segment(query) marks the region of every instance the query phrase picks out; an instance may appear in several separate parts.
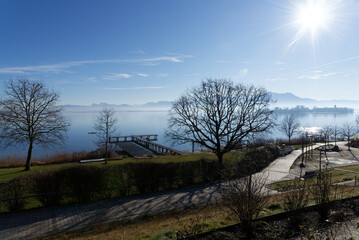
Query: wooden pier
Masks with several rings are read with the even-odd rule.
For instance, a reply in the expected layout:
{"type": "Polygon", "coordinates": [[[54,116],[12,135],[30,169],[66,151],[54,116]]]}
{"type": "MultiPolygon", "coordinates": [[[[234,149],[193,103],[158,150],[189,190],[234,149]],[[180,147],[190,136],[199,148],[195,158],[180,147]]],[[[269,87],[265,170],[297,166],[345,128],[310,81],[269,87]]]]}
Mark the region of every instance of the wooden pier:
{"type": "MultiPolygon", "coordinates": [[[[155,141],[159,138],[157,134],[148,134],[146,135],[138,135],[120,136],[110,137],[109,140],[110,143],[119,144],[117,145],[125,150],[124,147],[127,146],[123,144],[127,142],[132,142],[138,144],[138,148],[145,147],[143,148],[149,149],[154,152],[161,154],[179,155],[183,155],[183,153],[179,151],[159,144],[153,142],[151,141],[155,141]]],[[[134,150],[132,155],[136,155],[134,150]]],[[[133,150],[133,144],[131,147],[132,147],[133,150]]]]}
{"type": "Polygon", "coordinates": [[[145,139],[149,141],[157,141],[158,137],[158,135],[156,134],[149,134],[145,135],[137,135],[121,136],[109,137],[109,141],[110,143],[127,142],[134,142],[136,138],[137,139],[145,139]]]}

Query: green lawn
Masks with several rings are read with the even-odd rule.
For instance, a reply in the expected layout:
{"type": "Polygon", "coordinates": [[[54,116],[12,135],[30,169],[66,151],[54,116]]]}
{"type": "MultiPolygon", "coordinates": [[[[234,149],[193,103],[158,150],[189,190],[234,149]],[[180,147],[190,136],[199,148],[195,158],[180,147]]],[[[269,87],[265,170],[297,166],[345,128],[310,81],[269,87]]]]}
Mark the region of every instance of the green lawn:
{"type": "MultiPolygon", "coordinates": [[[[330,178],[331,183],[336,183],[353,180],[355,179],[359,179],[359,170],[359,166],[350,166],[348,167],[342,167],[338,169],[340,169],[353,171],[357,171],[358,173],[353,173],[344,171],[336,170],[329,170],[330,178]]],[[[276,190],[281,192],[293,189],[293,186],[295,186],[295,182],[300,181],[302,181],[298,179],[293,179],[295,180],[290,180],[282,181],[270,184],[269,187],[276,190]]],[[[313,179],[309,179],[309,181],[315,183],[316,179],[315,176],[313,179]]]]}

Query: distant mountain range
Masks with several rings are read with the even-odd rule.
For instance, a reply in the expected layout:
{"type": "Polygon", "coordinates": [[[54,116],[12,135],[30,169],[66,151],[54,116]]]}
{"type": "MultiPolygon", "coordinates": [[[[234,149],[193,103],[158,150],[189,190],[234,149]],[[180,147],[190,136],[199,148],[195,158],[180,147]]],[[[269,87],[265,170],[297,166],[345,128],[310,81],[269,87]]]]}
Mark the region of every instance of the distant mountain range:
{"type": "Polygon", "coordinates": [[[294,107],[298,105],[301,105],[312,108],[313,107],[334,107],[335,105],[338,107],[358,108],[359,106],[359,101],[351,100],[324,100],[326,101],[312,99],[310,98],[301,98],[291,93],[271,93],[272,95],[273,100],[276,101],[273,105],[276,107],[290,107],[288,108],[294,107]]]}
{"type": "MultiPolygon", "coordinates": [[[[334,105],[341,107],[358,108],[359,104],[359,101],[345,100],[336,100],[322,101],[316,100],[309,98],[302,98],[295,95],[291,93],[272,93],[272,98],[275,102],[273,103],[273,107],[279,107],[284,108],[286,107],[291,108],[300,105],[311,108],[314,107],[334,107],[334,105]]],[[[100,103],[98,104],[94,103],[91,105],[63,105],[65,110],[82,111],[91,111],[101,109],[105,107],[110,107],[117,111],[157,111],[163,111],[168,110],[171,108],[173,101],[160,101],[158,102],[150,102],[143,104],[136,104],[132,105],[128,104],[115,105],[117,104],[100,103]]]]}

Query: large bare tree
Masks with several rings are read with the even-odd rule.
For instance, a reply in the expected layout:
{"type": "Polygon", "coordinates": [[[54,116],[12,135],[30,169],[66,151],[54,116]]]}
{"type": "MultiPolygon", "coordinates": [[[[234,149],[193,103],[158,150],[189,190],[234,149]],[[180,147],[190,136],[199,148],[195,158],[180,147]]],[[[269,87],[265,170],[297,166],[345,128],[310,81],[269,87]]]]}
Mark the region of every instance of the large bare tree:
{"type": "Polygon", "coordinates": [[[209,79],[204,81],[197,87],[192,88],[174,102],[169,117],[167,135],[172,139],[174,143],[181,144],[191,142],[205,147],[213,151],[216,155],[220,164],[223,164],[223,155],[231,150],[253,134],[265,132],[273,126],[272,111],[268,108],[271,101],[271,96],[265,89],[252,86],[247,86],[240,84],[234,84],[232,81],[220,79],[209,79]]]}
{"type": "Polygon", "coordinates": [[[23,143],[28,144],[28,149],[25,170],[30,170],[33,146],[36,144],[47,146],[51,144],[63,143],[67,131],[70,124],[64,117],[61,108],[56,106],[59,100],[59,95],[56,93],[47,89],[43,83],[26,79],[21,78],[10,81],[5,84],[4,95],[0,101],[0,142],[7,146],[23,143]]]}
{"type": "Polygon", "coordinates": [[[299,126],[300,126],[298,121],[295,115],[293,114],[289,114],[283,118],[279,125],[279,129],[288,137],[288,142],[290,146],[291,142],[291,138],[294,134],[297,129],[298,131],[299,126]]]}
{"type": "Polygon", "coordinates": [[[95,131],[96,129],[97,140],[95,143],[100,147],[104,147],[105,149],[105,163],[107,164],[108,160],[109,144],[109,139],[110,135],[115,133],[117,129],[116,125],[118,121],[116,117],[115,116],[115,112],[113,109],[107,108],[103,108],[99,113],[95,121],[94,126],[95,131]]]}

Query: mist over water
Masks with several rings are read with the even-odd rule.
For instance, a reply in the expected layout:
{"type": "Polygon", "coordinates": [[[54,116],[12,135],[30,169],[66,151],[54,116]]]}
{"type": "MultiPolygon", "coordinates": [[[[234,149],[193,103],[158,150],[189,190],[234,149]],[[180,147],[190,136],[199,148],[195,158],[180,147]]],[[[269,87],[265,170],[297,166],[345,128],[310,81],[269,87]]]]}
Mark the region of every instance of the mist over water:
{"type": "MultiPolygon", "coordinates": [[[[94,142],[97,136],[88,134],[89,131],[94,131],[93,127],[98,111],[65,111],[64,114],[71,122],[71,126],[67,134],[68,137],[64,145],[55,145],[44,148],[37,146],[34,147],[33,152],[34,159],[39,158],[47,154],[52,154],[58,152],[79,152],[84,150],[89,151],[98,149],[94,142]]],[[[171,143],[165,138],[164,133],[167,126],[168,111],[119,111],[115,113],[118,120],[118,135],[122,136],[127,135],[154,134],[158,134],[158,139],[157,143],[171,147],[171,143]]],[[[321,114],[313,114],[313,113],[297,115],[297,118],[300,123],[301,127],[321,127],[327,125],[336,125],[339,127],[346,122],[355,122],[355,118],[359,111],[359,109],[353,113],[345,114],[335,114],[331,113],[321,114]]],[[[7,155],[15,155],[19,157],[26,157],[27,149],[27,145],[18,145],[20,146],[6,148],[0,147],[0,159],[7,155]]],[[[269,136],[275,139],[281,138],[286,139],[286,137],[279,131],[275,129],[269,136]]],[[[186,144],[172,147],[179,150],[191,150],[191,144],[186,144]]],[[[284,115],[277,115],[277,119],[279,122],[284,115]]]]}

